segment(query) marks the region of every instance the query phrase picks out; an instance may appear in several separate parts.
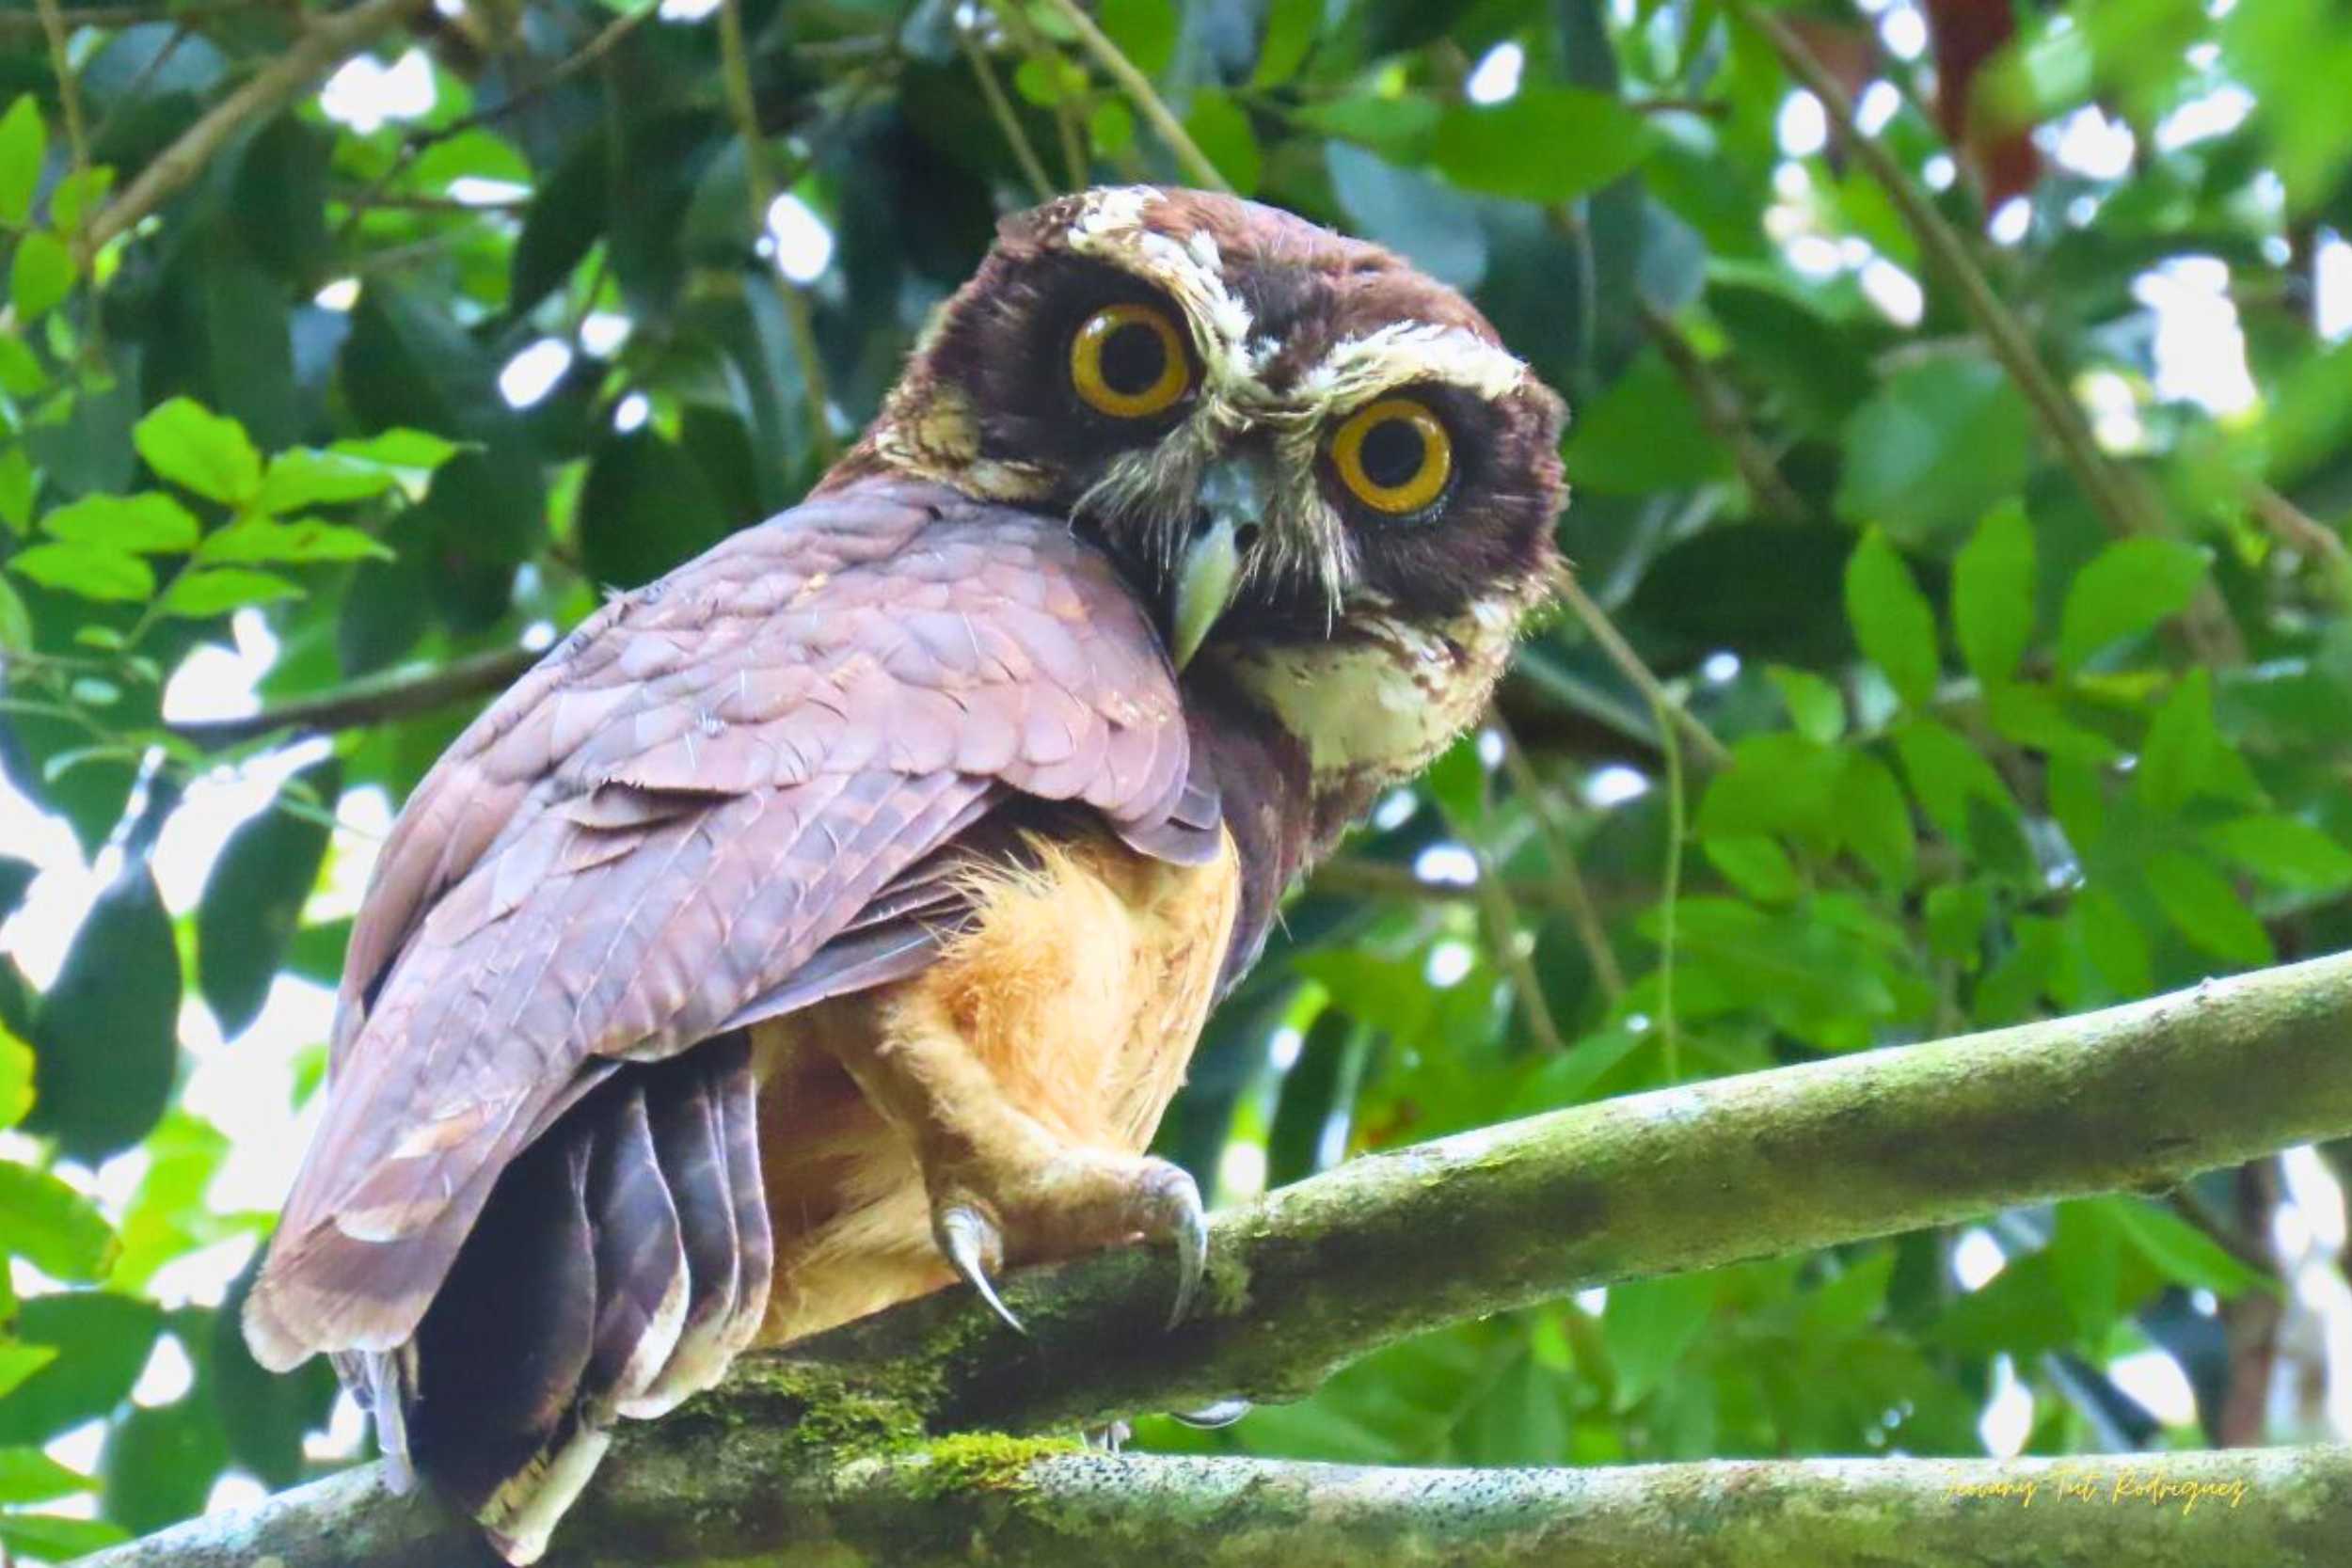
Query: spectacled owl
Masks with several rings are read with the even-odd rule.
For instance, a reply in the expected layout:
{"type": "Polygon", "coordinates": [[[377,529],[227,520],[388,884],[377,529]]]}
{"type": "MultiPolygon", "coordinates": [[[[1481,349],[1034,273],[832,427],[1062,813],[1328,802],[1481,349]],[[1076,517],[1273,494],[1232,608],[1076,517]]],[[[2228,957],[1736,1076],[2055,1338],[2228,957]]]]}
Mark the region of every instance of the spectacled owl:
{"type": "Polygon", "coordinates": [[[1384,790],[1414,775],[1482,712],[1526,618],[1554,586],[1562,406],[1467,301],[1390,254],[1265,206],[1189,190],[1108,187],[1008,218],[977,273],[939,312],[870,429],[803,502],[598,610],[483,714],[418,785],[385,846],[349,943],[323,1117],[245,1312],[250,1347],[272,1369],[332,1354],[403,1478],[420,1467],[480,1519],[509,1561],[531,1561],[596,1466],[615,1419],[657,1415],[714,1382],[747,1345],[785,1341],[963,1279],[1002,1312],[991,1280],[1004,1268],[1140,1238],[1177,1248],[1180,1317],[1204,1267],[1205,1223],[1193,1180],[1145,1151],[1214,1002],[1257,957],[1281,895],[1384,790]]]}

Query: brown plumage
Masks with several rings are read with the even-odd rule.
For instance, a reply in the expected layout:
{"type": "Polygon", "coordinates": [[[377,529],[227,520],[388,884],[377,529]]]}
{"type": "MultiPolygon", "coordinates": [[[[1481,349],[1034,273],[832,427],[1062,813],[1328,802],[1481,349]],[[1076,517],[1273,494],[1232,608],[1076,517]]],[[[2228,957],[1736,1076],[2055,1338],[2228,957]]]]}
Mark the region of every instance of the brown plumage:
{"type": "Polygon", "coordinates": [[[525,1562],[592,1472],[615,1418],[656,1414],[710,1382],[755,1338],[792,1338],[952,1281],[1141,1235],[1173,1239],[1192,1278],[1201,1227],[1191,1179],[1144,1153],[1216,995],[1254,958],[1282,889],[1386,787],[1412,774],[1476,716],[1555,567],[1558,407],[1463,301],[1382,252],[1229,198],[1135,189],[1086,192],[1010,221],[979,276],[949,305],[868,435],[811,499],[594,615],[463,735],[406,803],[355,927],[335,1029],[328,1106],[246,1312],[254,1354],[278,1368],[326,1351],[372,1407],[389,1455],[426,1469],[525,1562]]]}

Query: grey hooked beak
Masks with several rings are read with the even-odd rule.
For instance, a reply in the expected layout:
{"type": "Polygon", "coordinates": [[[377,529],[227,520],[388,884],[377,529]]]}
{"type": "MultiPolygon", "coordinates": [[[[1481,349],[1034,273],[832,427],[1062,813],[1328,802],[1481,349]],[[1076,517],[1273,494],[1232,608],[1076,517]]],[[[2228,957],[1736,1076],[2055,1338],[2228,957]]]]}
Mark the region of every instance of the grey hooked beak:
{"type": "Polygon", "coordinates": [[[1206,517],[1185,547],[1176,570],[1171,622],[1171,655],[1180,671],[1189,663],[1229,605],[1242,575],[1242,538],[1245,532],[1254,533],[1263,511],[1263,483],[1255,460],[1228,456],[1216,462],[1203,476],[1197,499],[1206,517]]]}

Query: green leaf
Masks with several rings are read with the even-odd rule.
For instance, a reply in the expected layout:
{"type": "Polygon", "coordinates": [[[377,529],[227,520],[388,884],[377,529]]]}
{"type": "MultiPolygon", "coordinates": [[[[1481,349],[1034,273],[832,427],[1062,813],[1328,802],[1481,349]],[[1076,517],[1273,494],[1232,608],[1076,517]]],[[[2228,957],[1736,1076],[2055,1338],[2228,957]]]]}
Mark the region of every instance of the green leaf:
{"type": "Polygon", "coordinates": [[[1366,92],[1303,105],[1292,112],[1291,120],[1295,127],[1366,147],[1403,163],[1418,162],[1425,154],[1441,113],[1438,103],[1421,96],[1366,92]]]}
{"type": "Polygon", "coordinates": [[[2151,857],[2142,869],[2147,884],[2172,925],[2199,949],[2229,963],[2250,969],[2276,962],[2276,950],[2267,932],[2247,908],[2226,878],[2205,861],[2181,850],[2163,850],[2151,857]]]}
{"type": "Polygon", "coordinates": [[[1097,8],[1098,25],[1134,66],[1147,77],[1156,77],[1166,71],[1174,55],[1179,31],[1179,20],[1172,0],[1102,0],[1097,8]]]}
{"type": "Polygon", "coordinates": [[[100,895],[74,939],[58,976],[44,996],[30,1035],[36,1050],[37,1103],[24,1128],[56,1136],[64,1152],[92,1164],[141,1139],[161,1116],[169,1097],[178,1060],[177,1025],[182,989],[180,960],[171,923],[150,872],[134,863],[100,895]]]}
{"type": "Polygon", "coordinates": [[[127,1397],[148,1360],[163,1321],[155,1304],[109,1291],[81,1291],[30,1298],[18,1307],[17,1333],[25,1347],[54,1348],[56,1354],[0,1401],[0,1445],[40,1445],[76,1425],[107,1416],[127,1397]]]}
{"type": "Polygon", "coordinates": [[[87,216],[95,212],[114,186],[116,170],[110,166],[97,165],[69,174],[57,182],[51,195],[51,219],[61,232],[71,233],[79,230],[87,216]]]}
{"type": "Polygon", "coordinates": [[[1655,348],[1645,349],[1597,401],[1581,410],[1563,454],[1568,479],[1576,487],[1625,495],[1683,489],[1734,473],[1732,456],[1707,425],[1682,380],[1655,348]]]}
{"type": "Polygon", "coordinates": [[[1734,745],[1732,762],[1710,782],[1697,815],[1698,831],[1706,837],[1795,833],[1820,840],[1829,834],[1832,793],[1843,763],[1839,753],[1795,734],[1777,732],[1745,737],[1734,745]]]}
{"type": "Polygon", "coordinates": [[[2271,884],[2300,891],[2328,893],[2352,886],[2352,852],[2317,828],[2296,817],[2265,814],[2241,817],[2205,830],[2204,843],[2215,851],[2271,884]]]}
{"type": "Polygon", "coordinates": [[[373,535],[361,529],[307,517],[287,524],[255,517],[209,534],[196,552],[196,562],[208,566],[233,563],[303,564],[326,562],[395,559],[395,552],[373,535]]]}
{"type": "Polygon", "coordinates": [[[2078,895],[2067,918],[2076,929],[2087,956],[2113,990],[2121,997],[2143,997],[2157,990],[2153,976],[2150,942],[2138,922],[2110,890],[2095,884],[2078,895]]]}
{"type": "Polygon", "coordinates": [[[11,267],[10,293],[21,325],[34,322],[67,297],[72,287],[76,268],[67,245],[53,232],[42,230],[24,233],[18,245],[11,267]]]}
{"type": "MultiPolygon", "coordinates": [[[[0,1402],[4,1402],[36,1373],[56,1360],[59,1353],[55,1346],[24,1344],[0,1337],[0,1402]]],[[[8,1297],[8,1304],[13,1307],[13,1297],[8,1297]]]]}
{"type": "Polygon", "coordinates": [[[1243,197],[1256,193],[1262,173],[1262,156],[1248,113],[1228,94],[1206,88],[1196,91],[1184,122],[1186,131],[1209,161],[1243,197]]]}
{"type": "Polygon", "coordinates": [[[233,566],[188,570],[174,578],[165,591],[159,607],[164,614],[185,619],[206,619],[247,606],[304,596],[304,589],[278,575],[233,566]]]}
{"type": "Polygon", "coordinates": [[[2112,1197],[2094,1200],[2114,1221],[2137,1250],[2168,1279],[2186,1287],[2211,1290],[2219,1295],[2232,1296],[2268,1282],[2181,1216],[2140,1199],[2112,1197]]]}
{"type": "Polygon", "coordinates": [[[1262,88],[1281,85],[1295,75],[1314,45],[1324,11],[1324,0],[1273,0],[1267,10],[1263,38],[1250,81],[1251,87],[1262,88]]]}
{"type": "MultiPolygon", "coordinates": [[[[32,399],[45,388],[49,382],[40,361],[22,338],[14,334],[0,335],[0,390],[21,401],[32,399]]],[[[22,457],[22,448],[10,448],[29,471],[29,459],[22,457]]],[[[22,518],[13,518],[16,527],[23,528],[22,518]]]]}
{"type": "Polygon", "coordinates": [[[46,153],[46,130],[34,94],[21,94],[0,120],[0,224],[20,228],[26,222],[46,153]]]}
{"type": "Polygon", "coordinates": [[[33,1077],[35,1057],[31,1045],[12,1031],[5,1021],[0,1021],[0,1132],[16,1126],[29,1111],[34,1101],[33,1077]]]}
{"type": "Polygon", "coordinates": [[[64,541],[138,554],[184,552],[197,546],[199,530],[198,520],[173,498],[155,491],[127,496],[91,495],[52,511],[41,519],[41,531],[64,541]]]}
{"type": "Polygon", "coordinates": [[[1844,699],[1836,685],[1813,673],[1776,663],[1768,667],[1766,673],[1782,697],[1797,732],[1818,744],[1835,745],[1845,734],[1846,717],[1844,699]]]}
{"type": "Polygon", "coordinates": [[[1663,1384],[1705,1327],[1715,1303],[1716,1282],[1713,1275],[1698,1273],[1639,1280],[1611,1286],[1603,1314],[1603,1337],[1617,1377],[1613,1409],[1628,1410],[1663,1384]]]}
{"type": "Polygon", "coordinates": [[[1649,132],[1643,119],[1609,95],[1572,87],[1529,85],[1504,103],[1489,106],[1458,105],[1444,110],[1432,139],[1431,160],[1453,183],[1466,189],[1546,204],[1571,200],[1606,185],[1638,166],[1649,148],[1649,132]]]}
{"type": "Polygon", "coordinates": [[[2062,613],[2059,647],[2060,667],[2072,673],[2097,654],[2126,638],[2138,636],[2187,607],[2204,578],[2206,562],[2202,550],[2179,541],[2142,537],[2113,543],[2078,573],[2068,593],[2062,613]]]}
{"type": "Polygon", "coordinates": [[[28,610],[16,589],[5,578],[0,578],[0,654],[26,652],[32,648],[34,633],[28,610]]]}
{"type": "Polygon", "coordinates": [[[1908,888],[1915,875],[1916,859],[1916,834],[1910,805],[1891,769],[1874,756],[1859,752],[1851,753],[1835,785],[1832,805],[1838,843],[1891,888],[1908,888]]]}
{"type": "Polygon", "coordinates": [[[1925,709],[1933,703],[1940,669],[1934,612],[1902,558],[1883,531],[1874,528],[1866,533],[1849,563],[1845,585],[1846,609],[1863,653],[1884,672],[1899,694],[1914,708],[1925,709]]]}
{"type": "Polygon", "coordinates": [[[150,411],[134,428],[134,442],[140,455],[157,474],[208,499],[230,505],[240,505],[254,499],[262,483],[262,459],[242,426],[234,420],[215,415],[187,397],[175,397],[150,411]]]}
{"type": "Polygon", "coordinates": [[[0,1504],[24,1504],[44,1502],[96,1489],[96,1481],[56,1462],[40,1449],[27,1447],[0,1448],[0,1504]]]}
{"type": "Polygon", "coordinates": [[[426,477],[464,449],[463,445],[424,431],[396,426],[366,437],[337,440],[327,450],[329,454],[377,465],[403,476],[426,477]]]}
{"type": "Polygon", "coordinates": [[[2004,738],[2044,752],[2054,758],[2069,758],[2098,764],[2109,763],[2122,754],[2120,749],[2105,736],[2075,722],[2056,691],[2042,684],[1995,684],[1989,685],[1985,693],[1986,715],[1994,729],[2004,738]]]}
{"type": "Polygon", "coordinates": [[[257,510],[277,516],[315,505],[333,505],[372,499],[392,489],[399,482],[399,473],[389,465],[341,451],[326,451],[298,448],[278,453],[271,459],[253,504],[257,510]]]}
{"type": "Polygon", "coordinates": [[[2143,800],[2153,813],[2165,816],[2177,815],[2190,799],[2201,791],[2224,746],[2214,719],[2210,672],[2201,668],[2190,671],[2155,714],[2140,752],[2137,783],[2143,800]]]}
{"type": "Polygon", "coordinates": [[[725,534],[728,524],[704,477],[682,451],[646,428],[602,441],[591,462],[580,506],[579,534],[581,555],[590,576],[599,583],[630,587],[654,579],[725,534]]]}
{"type": "Polygon", "coordinates": [[[72,1283],[94,1283],[104,1278],[119,1247],[111,1227],[88,1201],[53,1175],[0,1161],[0,1254],[23,1259],[53,1278],[72,1283]]]}
{"type": "Polygon", "coordinates": [[[0,1513],[0,1541],[16,1553],[56,1563],[72,1560],[130,1540],[130,1531],[109,1521],[31,1513],[0,1513]]]}
{"type": "Polygon", "coordinates": [[[144,602],[154,594],[155,583],[152,570],[142,559],[119,550],[88,544],[51,543],[34,546],[8,559],[8,567],[40,585],[89,599],[107,602],[144,602]]]}
{"type": "Polygon", "coordinates": [[[1737,835],[1708,838],[1703,845],[1709,860],[1724,877],[1748,897],[1769,904],[1792,902],[1803,895],[1804,883],[1788,855],[1776,840],[1765,835],[1737,835]]]}
{"type": "Polygon", "coordinates": [[[283,809],[287,800],[309,800],[329,815],[341,786],[341,764],[331,757],[295,775],[285,797],[240,826],[230,836],[207,876],[197,911],[197,974],[199,992],[217,1019],[224,1037],[240,1034],[260,1011],[316,879],[330,838],[327,822],[315,814],[283,809]]]}
{"type": "Polygon", "coordinates": [[[2010,501],[1990,511],[1955,562],[1952,593],[1952,611],[1958,641],[1969,670],[1990,688],[2010,679],[2030,642],[2034,622],[2036,546],[2032,526],[2023,506],[2010,501]]]}
{"type": "MultiPolygon", "coordinates": [[[[103,1483],[103,1512],[138,1534],[150,1532],[202,1513],[207,1496],[229,1460],[227,1438],[208,1389],[165,1406],[135,1406],[111,1422],[99,1467],[103,1483]]],[[[204,1347],[187,1342],[182,1338],[193,1359],[204,1347]]]]}
{"type": "MultiPolygon", "coordinates": [[[[1980,831],[1994,819],[2008,823],[2008,836],[2014,838],[2019,813],[2014,800],[1989,761],[1957,733],[1933,721],[1917,721],[1904,726],[1895,736],[1898,752],[1913,793],[1933,824],[1947,839],[1982,857],[1994,847],[1978,842],[1980,831]]],[[[1997,869],[2030,873],[2030,863],[2003,863],[1997,869]]],[[[2023,849],[2021,843],[2001,847],[2023,849]]]]}
{"type": "Polygon", "coordinates": [[[1938,544],[2018,493],[2027,473],[2032,416],[2000,367],[1985,357],[1963,354],[1939,356],[1899,370],[1849,419],[1844,429],[1844,459],[1836,497],[1837,512],[1857,524],[1877,524],[1913,549],[1938,544]]]}
{"type": "Polygon", "coordinates": [[[31,513],[39,480],[30,459],[21,445],[11,445],[0,452],[0,522],[21,534],[30,526],[31,513]]]}

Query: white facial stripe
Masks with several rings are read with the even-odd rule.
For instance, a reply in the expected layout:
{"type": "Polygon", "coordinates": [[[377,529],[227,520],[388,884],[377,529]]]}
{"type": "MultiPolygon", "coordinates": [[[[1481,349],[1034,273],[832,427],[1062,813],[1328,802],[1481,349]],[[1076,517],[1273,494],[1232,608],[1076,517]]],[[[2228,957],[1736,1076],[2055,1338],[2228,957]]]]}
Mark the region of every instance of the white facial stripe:
{"type": "Polygon", "coordinates": [[[1161,287],[1185,313],[1212,388],[1228,393],[1252,383],[1260,357],[1248,341],[1254,323],[1248,309],[1225,284],[1221,254],[1212,235],[1199,230],[1184,241],[1148,229],[1143,214],[1160,194],[1147,187],[1113,187],[1092,192],[1065,237],[1072,252],[1105,260],[1161,287]]]}
{"type": "Polygon", "coordinates": [[[1455,386],[1489,402],[1516,391],[1528,377],[1527,366],[1505,350],[1459,326],[1400,321],[1363,337],[1342,341],[1301,378],[1299,392],[1311,402],[1344,410],[1404,383],[1434,380],[1455,386]]]}

